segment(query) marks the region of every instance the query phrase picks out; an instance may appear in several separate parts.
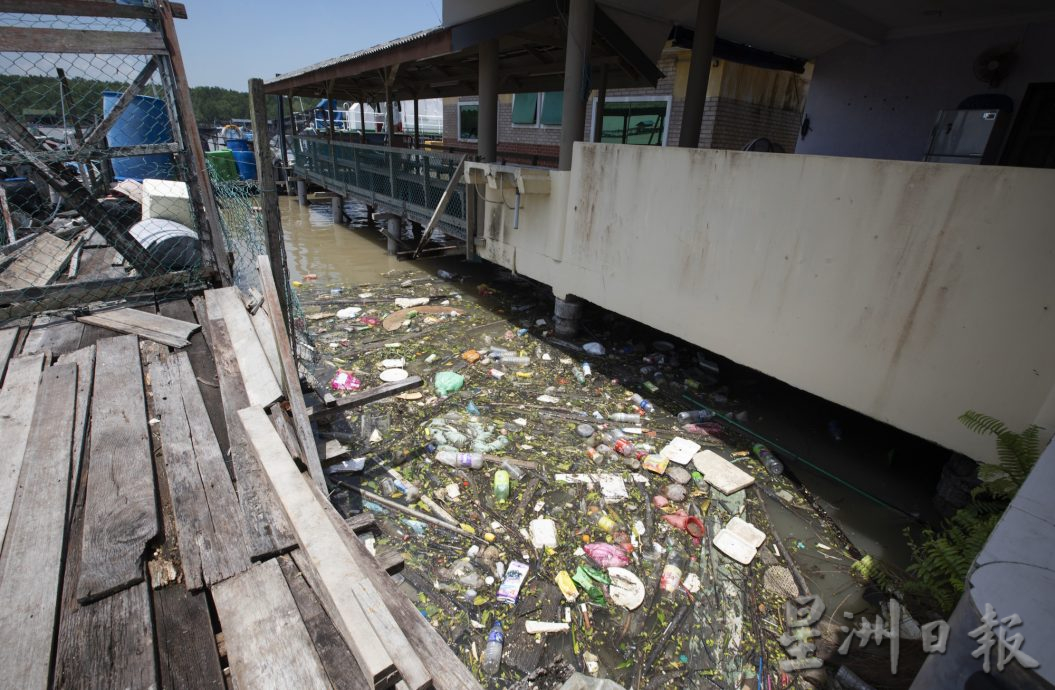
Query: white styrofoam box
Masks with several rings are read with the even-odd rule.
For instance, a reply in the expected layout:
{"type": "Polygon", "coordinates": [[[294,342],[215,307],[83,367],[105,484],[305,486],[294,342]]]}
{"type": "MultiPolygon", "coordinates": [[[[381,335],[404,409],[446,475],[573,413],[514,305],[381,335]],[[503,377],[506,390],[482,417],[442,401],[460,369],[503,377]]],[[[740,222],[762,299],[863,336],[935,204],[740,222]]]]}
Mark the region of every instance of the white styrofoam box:
{"type": "Polygon", "coordinates": [[[145,179],[142,186],[142,219],[163,219],[175,221],[192,229],[196,228],[192,211],[187,184],[180,181],[145,179]]]}

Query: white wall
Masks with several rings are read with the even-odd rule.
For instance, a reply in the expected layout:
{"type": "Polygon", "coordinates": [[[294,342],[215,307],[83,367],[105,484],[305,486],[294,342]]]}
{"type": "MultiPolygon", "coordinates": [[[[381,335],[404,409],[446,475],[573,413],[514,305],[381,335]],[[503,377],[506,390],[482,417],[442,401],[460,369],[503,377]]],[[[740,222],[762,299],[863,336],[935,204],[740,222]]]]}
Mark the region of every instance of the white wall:
{"type": "Polygon", "coordinates": [[[897,40],[876,47],[850,42],[817,58],[805,110],[814,128],[795,150],[799,153],[907,160],[921,160],[938,110],[953,109],[967,96],[988,92],[1008,94],[1015,102],[1016,113],[1029,82],[1055,82],[1055,22],[1034,25],[1007,27],[897,40]],[[993,46],[1018,44],[1019,61],[1004,83],[993,89],[973,77],[973,66],[976,56],[993,46]]]}
{"type": "Polygon", "coordinates": [[[956,418],[971,407],[1000,418],[1014,428],[1035,422],[1055,430],[1055,207],[1055,171],[915,163],[843,158],[577,143],[572,172],[548,172],[549,194],[523,194],[519,230],[511,229],[512,177],[489,190],[482,256],[553,286],[556,294],[573,294],[675,335],[823,397],[981,460],[991,460],[993,441],[967,432],[956,418]]]}

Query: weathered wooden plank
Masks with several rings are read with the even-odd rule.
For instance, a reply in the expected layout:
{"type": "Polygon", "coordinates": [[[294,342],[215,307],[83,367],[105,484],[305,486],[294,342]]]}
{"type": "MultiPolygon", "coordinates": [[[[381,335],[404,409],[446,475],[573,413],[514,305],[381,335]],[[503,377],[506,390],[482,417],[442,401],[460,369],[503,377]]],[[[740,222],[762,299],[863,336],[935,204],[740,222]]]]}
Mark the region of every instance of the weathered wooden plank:
{"type": "Polygon", "coordinates": [[[145,312],[135,309],[124,308],[77,317],[79,322],[98,326],[122,333],[135,334],[175,348],[187,347],[190,334],[198,330],[198,324],[170,318],[159,314],[145,312]]]}
{"type": "Polygon", "coordinates": [[[258,270],[265,306],[271,319],[272,329],[280,358],[283,388],[289,402],[292,420],[302,451],[302,459],[317,486],[325,491],[327,487],[326,481],[318,454],[317,447],[300,388],[300,380],[296,362],[292,355],[291,342],[284,323],[277,288],[274,282],[269,261],[267,256],[258,256],[258,270]]]}
{"type": "Polygon", "coordinates": [[[245,572],[213,587],[211,591],[224,637],[234,687],[243,690],[332,688],[291,593],[279,566],[274,559],[256,564],[245,572]]]}
{"type": "Polygon", "coordinates": [[[83,324],[65,319],[49,321],[39,316],[34,322],[29,332],[26,336],[22,349],[22,354],[31,354],[49,352],[55,356],[71,352],[79,348],[81,338],[84,328],[83,324]]]}
{"type": "Polygon", "coordinates": [[[250,552],[253,559],[258,560],[296,547],[296,540],[287,517],[275,497],[261,468],[249,452],[243,428],[237,416],[238,410],[249,406],[245,390],[242,386],[237,364],[224,321],[209,319],[203,298],[195,298],[194,305],[214,356],[229,444],[229,456],[235,479],[236,490],[246,521],[250,552]]]}
{"type": "MultiPolygon", "coordinates": [[[[378,567],[363,567],[363,572],[368,580],[381,595],[388,609],[399,624],[404,634],[413,646],[427,661],[433,673],[435,687],[439,690],[480,690],[480,686],[474,676],[459,659],[446,642],[421,614],[390,577],[378,567]]],[[[311,488],[329,521],[334,525],[349,552],[356,556],[359,563],[367,562],[372,558],[366,547],[345,524],[338,512],[329,502],[328,497],[311,484],[306,483],[311,488]]]]}
{"type": "Polygon", "coordinates": [[[150,365],[149,369],[155,414],[159,419],[165,470],[175,521],[184,578],[187,588],[193,591],[218,582],[247,569],[250,564],[244,518],[186,353],[175,353],[166,359],[150,365]]]}
{"type": "Polygon", "coordinates": [[[147,424],[145,398],[137,337],[129,335],[100,340],[97,344],[96,363],[93,391],[90,442],[91,463],[88,471],[86,504],[80,575],[77,586],[78,601],[85,603],[121,590],[144,579],[141,562],[146,544],[157,534],[158,526],[152,457],[147,424]]]}
{"type": "Polygon", "coordinates": [[[303,460],[302,455],[296,433],[288,417],[280,404],[275,404],[268,407],[269,417],[276,431],[282,439],[284,444],[292,457],[298,460],[303,460]]]}
{"type": "Polygon", "coordinates": [[[90,345],[60,356],[57,360],[59,364],[73,363],[78,366],[77,399],[71,453],[70,484],[67,515],[72,519],[73,506],[79,481],[89,414],[95,362],[95,345],[90,345]]]}
{"type": "Polygon", "coordinates": [[[416,376],[411,376],[401,381],[386,383],[376,387],[354,393],[336,400],[332,405],[317,405],[307,409],[308,416],[314,420],[320,420],[346,412],[369,403],[374,402],[422,386],[423,382],[421,378],[416,376]]]}
{"type": "Polygon", "coordinates": [[[4,51],[39,53],[75,53],[124,55],[163,54],[167,52],[162,35],[157,32],[100,31],[65,29],[10,27],[0,27],[0,45],[4,46],[4,51]]]}
{"type": "Polygon", "coordinates": [[[15,344],[18,338],[19,332],[18,326],[4,329],[0,329],[0,384],[3,383],[8,361],[13,353],[15,344]]]}
{"type": "Polygon", "coordinates": [[[161,688],[176,690],[184,688],[194,688],[198,690],[224,690],[224,680],[213,629],[206,593],[193,594],[178,583],[153,591],[153,598],[161,679],[161,688]]]}
{"type": "Polygon", "coordinates": [[[51,666],[52,646],[66,528],[66,513],[71,443],[75,412],[77,377],[76,364],[51,366],[42,376],[26,451],[32,461],[24,465],[19,484],[19,497],[0,563],[0,658],[5,684],[21,688],[42,688],[47,685],[51,666]]]}
{"type": "Polygon", "coordinates": [[[206,304],[210,320],[220,320],[225,322],[249,404],[266,406],[279,398],[282,394],[282,390],[272,372],[265,353],[236,287],[229,287],[205,291],[206,304]]]}
{"type": "MultiPolygon", "coordinates": [[[[0,274],[0,289],[16,290],[47,285],[51,282],[66,262],[76,245],[75,241],[63,240],[48,232],[43,232],[0,274]]],[[[0,45],[4,45],[2,35],[6,28],[0,28],[0,45]]]]}
{"type": "Polygon", "coordinates": [[[10,360],[4,385],[0,392],[0,437],[3,441],[4,452],[0,457],[0,545],[2,545],[8,528],[14,503],[39,388],[44,356],[39,354],[14,358],[10,360]]]}
{"type": "MultiPolygon", "coordinates": [[[[350,650],[324,609],[320,601],[291,557],[287,555],[277,559],[299,610],[309,635],[313,642],[329,679],[336,688],[351,690],[368,690],[373,687],[365,678],[350,650]]],[[[303,556],[303,551],[297,550],[292,553],[303,556]]]]}
{"type": "Polygon", "coordinates": [[[55,687],[64,690],[92,690],[98,688],[156,688],[154,639],[151,629],[151,616],[148,584],[143,582],[86,606],[76,608],[64,622],[64,627],[60,629],[55,674],[55,687]]]}
{"type": "Polygon", "coordinates": [[[358,564],[343,546],[336,528],[324,518],[321,507],[309,488],[309,483],[297,468],[281,439],[261,407],[250,407],[239,412],[249,443],[283,506],[302,548],[306,553],[314,570],[312,579],[320,584],[316,591],[331,618],[355,656],[367,679],[376,687],[389,687],[401,678],[412,689],[427,687],[431,682],[431,678],[373,588],[367,583],[358,564]]]}
{"type": "Polygon", "coordinates": [[[252,323],[266,355],[272,371],[278,381],[282,381],[282,373],[280,357],[271,325],[270,317],[265,307],[261,306],[251,316],[252,323]]]}
{"type": "MultiPolygon", "coordinates": [[[[0,12],[98,17],[154,19],[158,11],[152,7],[116,4],[111,0],[1,0],[0,5],[0,12]]],[[[174,17],[187,19],[186,7],[181,3],[170,3],[174,17]]]]}

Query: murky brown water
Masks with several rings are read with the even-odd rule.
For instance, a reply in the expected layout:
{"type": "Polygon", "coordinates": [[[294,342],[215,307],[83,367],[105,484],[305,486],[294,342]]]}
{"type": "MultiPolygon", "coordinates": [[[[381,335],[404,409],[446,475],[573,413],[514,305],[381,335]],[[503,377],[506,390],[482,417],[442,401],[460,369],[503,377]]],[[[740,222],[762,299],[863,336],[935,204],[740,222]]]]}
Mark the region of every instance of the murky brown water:
{"type": "Polygon", "coordinates": [[[380,274],[395,269],[414,270],[414,263],[400,262],[385,253],[385,239],[376,228],[367,221],[365,207],[360,204],[349,202],[345,204],[345,213],[351,219],[348,225],[334,224],[329,201],[300,207],[296,198],[286,196],[279,199],[291,280],[301,280],[305,274],[316,274],[322,283],[352,284],[375,281],[380,274]]]}

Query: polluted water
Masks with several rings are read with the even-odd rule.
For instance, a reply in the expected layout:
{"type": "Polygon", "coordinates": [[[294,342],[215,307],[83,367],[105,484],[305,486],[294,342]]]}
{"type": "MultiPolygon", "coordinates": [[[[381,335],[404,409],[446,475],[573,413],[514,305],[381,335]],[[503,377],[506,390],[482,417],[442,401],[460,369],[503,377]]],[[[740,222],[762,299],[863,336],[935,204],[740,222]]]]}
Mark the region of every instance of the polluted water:
{"type": "Polygon", "coordinates": [[[380,528],[367,542],[376,554],[398,549],[404,567],[392,576],[485,687],[561,687],[574,670],[577,687],[672,688],[812,687],[805,676],[782,673],[785,604],[793,597],[813,593],[825,598],[830,626],[821,632],[834,645],[843,610],[858,614],[871,610],[850,570],[858,554],[784,471],[779,454],[724,421],[735,410],[710,399],[721,386],[721,372],[703,351],[641,327],[613,326],[610,314],[584,323],[581,337],[564,339],[554,335],[550,290],[491,265],[448,258],[399,263],[385,254],[383,239],[358,206],[347,205],[352,227],[331,222],[328,203],[305,208],[283,198],[291,276],[301,308],[302,360],[315,390],[338,399],[387,384],[396,369],[411,383],[401,393],[318,420],[334,504],[346,516],[369,510],[380,528]]]}

